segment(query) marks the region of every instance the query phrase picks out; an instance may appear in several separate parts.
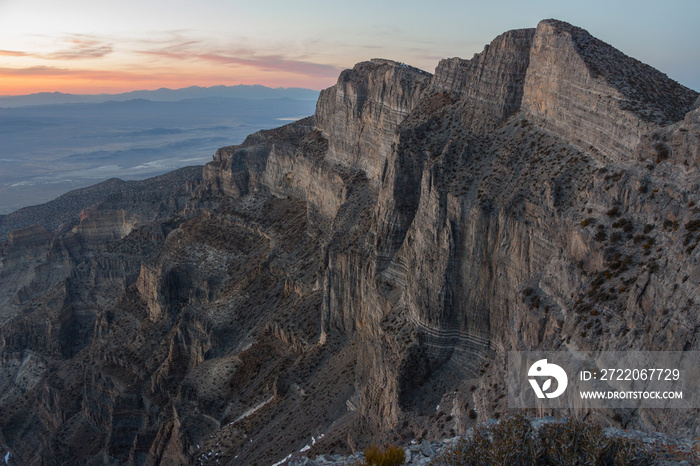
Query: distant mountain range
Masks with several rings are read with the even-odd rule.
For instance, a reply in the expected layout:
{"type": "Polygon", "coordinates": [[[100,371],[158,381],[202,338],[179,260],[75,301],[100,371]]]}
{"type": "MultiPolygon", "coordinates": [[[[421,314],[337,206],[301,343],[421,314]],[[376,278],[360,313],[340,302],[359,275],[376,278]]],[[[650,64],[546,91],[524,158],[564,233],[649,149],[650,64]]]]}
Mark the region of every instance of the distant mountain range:
{"type": "Polygon", "coordinates": [[[0,98],[0,215],[26,206],[45,202],[71,190],[91,185],[109,178],[140,179],[164,173],[180,167],[208,162],[218,147],[240,143],[250,133],[302,118],[314,113],[318,92],[306,89],[273,89],[262,86],[218,86],[210,88],[194,87],[176,90],[138,91],[115,95],[77,95],[49,93],[0,98]]]}
{"type": "Polygon", "coordinates": [[[193,86],[176,90],[165,88],[154,90],[142,90],[116,94],[67,94],[59,92],[44,92],[19,96],[0,96],[0,107],[9,108],[38,105],[66,104],[77,103],[99,103],[111,101],[126,101],[136,99],[144,99],[154,101],[177,101],[187,99],[210,97],[237,98],[257,100],[287,98],[304,101],[316,101],[319,93],[311,89],[297,88],[271,88],[260,85],[247,85],[225,86],[219,86],[205,87],[193,86]]]}

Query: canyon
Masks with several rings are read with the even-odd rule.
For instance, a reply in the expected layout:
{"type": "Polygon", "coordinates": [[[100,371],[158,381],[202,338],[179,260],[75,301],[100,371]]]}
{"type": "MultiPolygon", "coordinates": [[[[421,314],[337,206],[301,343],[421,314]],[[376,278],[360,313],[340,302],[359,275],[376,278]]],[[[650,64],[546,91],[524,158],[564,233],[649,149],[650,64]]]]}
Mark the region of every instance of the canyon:
{"type": "MultiPolygon", "coordinates": [[[[18,464],[274,464],[294,452],[346,454],[373,444],[454,437],[483,421],[507,414],[505,371],[508,350],[700,350],[700,248],[700,100],[697,93],[570,24],[545,19],[534,28],[505,32],[470,59],[441,59],[433,74],[391,60],[373,59],[341,73],[336,85],[321,92],[314,115],[282,127],[250,134],[242,144],[219,149],[210,163],[139,181],[112,180],[0,218],[0,456],[9,452],[18,464]]],[[[608,426],[700,437],[699,410],[609,410],[584,413],[608,426]]]]}

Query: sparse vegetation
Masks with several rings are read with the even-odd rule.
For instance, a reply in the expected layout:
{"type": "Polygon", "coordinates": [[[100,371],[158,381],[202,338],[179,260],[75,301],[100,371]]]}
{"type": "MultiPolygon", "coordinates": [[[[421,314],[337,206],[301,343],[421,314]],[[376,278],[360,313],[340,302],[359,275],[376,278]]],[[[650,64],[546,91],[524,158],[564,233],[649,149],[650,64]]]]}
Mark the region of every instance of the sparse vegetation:
{"type": "Polygon", "coordinates": [[[585,219],[580,223],[581,227],[585,227],[591,224],[595,224],[596,223],[596,219],[594,217],[590,217],[585,219]]]}
{"type": "Polygon", "coordinates": [[[677,221],[673,221],[669,219],[667,219],[663,221],[663,226],[665,230],[675,231],[677,230],[679,226],[677,221]]]}
{"type": "Polygon", "coordinates": [[[625,218],[620,218],[620,219],[613,223],[612,226],[614,228],[620,228],[624,230],[622,231],[628,232],[628,233],[634,230],[634,226],[632,222],[625,218]]]}
{"type": "Polygon", "coordinates": [[[700,218],[695,220],[690,221],[685,225],[685,229],[689,232],[693,233],[699,230],[700,230],[700,218]]]}
{"type": "Polygon", "coordinates": [[[619,217],[621,214],[618,206],[615,206],[609,210],[606,214],[607,216],[612,217],[619,217]]]}
{"type": "Polygon", "coordinates": [[[363,465],[370,466],[398,466],[404,464],[405,460],[405,454],[403,448],[396,446],[389,446],[383,449],[375,445],[372,445],[364,451],[365,455],[365,460],[363,465]]]}
{"type": "Polygon", "coordinates": [[[658,456],[640,442],[627,438],[606,436],[601,425],[591,421],[580,421],[572,419],[546,424],[537,429],[533,428],[529,419],[523,415],[516,415],[505,419],[498,423],[483,424],[476,428],[472,436],[462,439],[452,448],[438,455],[431,464],[439,466],[468,465],[502,465],[506,464],[535,465],[652,465],[658,456]]]}
{"type": "Polygon", "coordinates": [[[656,153],[655,161],[657,164],[664,160],[668,159],[669,155],[670,155],[670,151],[667,145],[661,142],[657,142],[654,146],[656,153]]]}
{"type": "Polygon", "coordinates": [[[594,237],[595,240],[599,242],[605,241],[607,239],[607,235],[605,231],[605,229],[603,225],[599,225],[598,227],[598,231],[594,237]]]}

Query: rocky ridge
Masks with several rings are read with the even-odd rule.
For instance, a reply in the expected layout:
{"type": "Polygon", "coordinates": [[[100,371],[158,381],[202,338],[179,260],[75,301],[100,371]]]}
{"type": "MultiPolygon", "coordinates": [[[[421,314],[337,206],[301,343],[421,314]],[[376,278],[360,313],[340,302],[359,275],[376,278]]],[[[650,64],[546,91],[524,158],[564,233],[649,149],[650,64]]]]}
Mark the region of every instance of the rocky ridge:
{"type": "MultiPolygon", "coordinates": [[[[168,178],[144,196],[123,189],[89,201],[66,217],[31,207],[0,247],[0,421],[0,443],[20,464],[66,462],[151,464],[200,463],[272,464],[311,444],[308,454],[344,454],[375,443],[453,437],[506,412],[504,372],[507,350],[568,350],[698,350],[700,255],[700,114],[698,94],[566,23],[546,19],[535,28],[506,32],[470,60],[455,58],[440,61],[433,75],[390,60],[371,60],[342,73],[337,84],[321,93],[315,115],[283,127],[250,135],[242,145],[222,148],[199,174],[168,178]]],[[[684,413],[612,410],[588,413],[608,425],[700,437],[697,410],[684,413]]]]}

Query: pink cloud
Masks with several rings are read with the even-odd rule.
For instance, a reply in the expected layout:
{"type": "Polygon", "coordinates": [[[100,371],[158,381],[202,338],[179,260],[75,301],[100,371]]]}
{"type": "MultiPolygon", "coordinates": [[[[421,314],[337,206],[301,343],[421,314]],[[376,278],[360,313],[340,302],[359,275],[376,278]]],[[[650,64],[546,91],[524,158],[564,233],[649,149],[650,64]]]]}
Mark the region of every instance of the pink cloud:
{"type": "MultiPolygon", "coordinates": [[[[142,54],[177,60],[197,60],[226,65],[243,65],[266,71],[280,71],[314,77],[336,77],[341,70],[335,66],[304,61],[287,58],[282,55],[266,55],[260,56],[252,55],[243,57],[215,52],[196,52],[180,49],[187,48],[182,43],[183,47],[169,47],[155,51],[141,51],[142,54]]],[[[238,51],[243,55],[251,54],[250,50],[242,49],[238,51]]]]}

